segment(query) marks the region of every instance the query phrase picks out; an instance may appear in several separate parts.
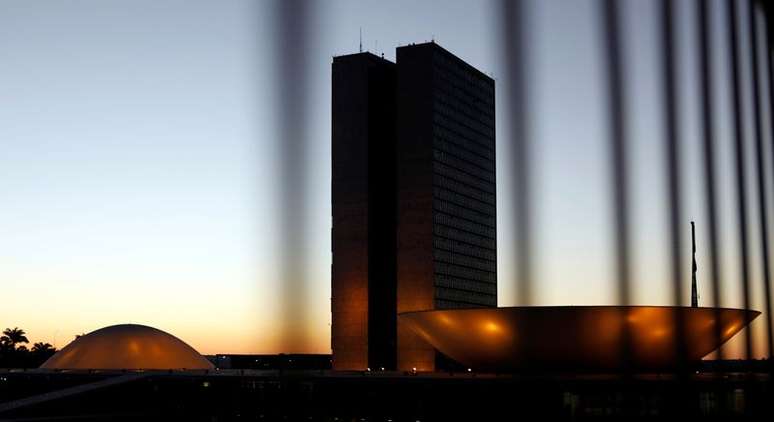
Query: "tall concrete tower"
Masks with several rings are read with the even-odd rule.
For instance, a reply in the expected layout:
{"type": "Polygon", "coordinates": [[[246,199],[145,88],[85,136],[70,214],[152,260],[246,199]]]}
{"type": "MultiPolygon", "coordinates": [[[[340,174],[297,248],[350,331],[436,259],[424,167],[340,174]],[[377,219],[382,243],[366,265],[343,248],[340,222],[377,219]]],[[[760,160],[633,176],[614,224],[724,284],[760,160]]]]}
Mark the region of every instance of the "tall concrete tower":
{"type": "MultiPolygon", "coordinates": [[[[495,93],[494,80],[433,42],[397,48],[397,113],[398,189],[397,312],[452,308],[495,307],[497,303],[496,177],[495,158],[495,93]]],[[[398,326],[398,369],[434,370],[437,355],[434,349],[405,327],[398,326]]]]}
{"type": "Polygon", "coordinates": [[[396,330],[396,267],[395,120],[395,64],[370,53],[359,53],[334,58],[332,68],[332,258],[332,330],[333,368],[338,369],[364,369],[368,367],[395,368],[396,330]]]}
{"type": "Polygon", "coordinates": [[[334,369],[361,369],[372,368],[434,370],[438,353],[425,341],[397,324],[397,313],[437,309],[497,306],[496,196],[494,80],[433,42],[399,47],[395,64],[367,52],[337,57],[333,59],[332,180],[333,216],[332,239],[332,344],[334,369]]]}

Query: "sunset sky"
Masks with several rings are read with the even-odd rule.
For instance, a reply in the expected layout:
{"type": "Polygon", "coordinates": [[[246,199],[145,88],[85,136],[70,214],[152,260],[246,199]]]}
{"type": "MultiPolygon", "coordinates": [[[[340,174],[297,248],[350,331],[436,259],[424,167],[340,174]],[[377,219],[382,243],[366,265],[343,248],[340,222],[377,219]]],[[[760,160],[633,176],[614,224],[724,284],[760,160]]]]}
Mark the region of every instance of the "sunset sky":
{"type": "MultiPolygon", "coordinates": [[[[394,60],[396,46],[433,40],[497,80],[498,259],[499,306],[515,304],[508,150],[505,64],[498,32],[499,3],[487,1],[313,1],[312,41],[309,47],[309,230],[306,241],[310,281],[306,292],[309,345],[304,351],[279,349],[277,250],[283,234],[277,230],[277,153],[274,22],[269,2],[163,0],[1,1],[0,8],[0,328],[21,326],[31,341],[47,341],[61,348],[79,334],[117,323],[142,323],[170,332],[204,353],[330,352],[330,305],[331,56],[357,52],[361,27],[363,48],[394,60]]],[[[607,179],[607,129],[597,1],[532,1],[529,13],[530,122],[533,135],[536,201],[536,305],[614,304],[611,217],[607,179]]],[[[626,56],[629,80],[635,304],[671,305],[667,242],[657,2],[623,1],[626,56]]],[[[690,220],[697,224],[700,305],[710,305],[706,216],[703,207],[696,54],[695,17],[691,2],[677,2],[682,73],[679,83],[684,186],[685,298],[690,298],[690,220]]],[[[723,1],[711,1],[715,12],[716,118],[726,307],[741,307],[731,133],[723,1]]],[[[751,113],[745,119],[750,206],[753,309],[763,310],[757,195],[755,188],[751,113]]],[[[744,101],[750,107],[749,49],[743,49],[744,101]]],[[[757,356],[762,356],[764,317],[753,322],[757,356]]],[[[768,113],[768,80],[763,80],[764,113],[768,113]]],[[[727,347],[732,354],[739,351],[741,335],[727,347]]],[[[768,142],[772,131],[767,122],[763,134],[768,142]]],[[[740,41],[749,46],[745,30],[740,41]]]]}

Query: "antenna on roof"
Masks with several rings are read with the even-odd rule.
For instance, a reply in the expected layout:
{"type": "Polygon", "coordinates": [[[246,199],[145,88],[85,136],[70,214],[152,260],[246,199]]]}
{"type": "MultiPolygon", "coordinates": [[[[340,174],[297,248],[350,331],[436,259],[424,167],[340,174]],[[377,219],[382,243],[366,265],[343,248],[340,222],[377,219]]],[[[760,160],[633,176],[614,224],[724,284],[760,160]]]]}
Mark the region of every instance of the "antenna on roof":
{"type": "Polygon", "coordinates": [[[362,27],[360,27],[359,38],[359,52],[362,53],[362,27]]]}

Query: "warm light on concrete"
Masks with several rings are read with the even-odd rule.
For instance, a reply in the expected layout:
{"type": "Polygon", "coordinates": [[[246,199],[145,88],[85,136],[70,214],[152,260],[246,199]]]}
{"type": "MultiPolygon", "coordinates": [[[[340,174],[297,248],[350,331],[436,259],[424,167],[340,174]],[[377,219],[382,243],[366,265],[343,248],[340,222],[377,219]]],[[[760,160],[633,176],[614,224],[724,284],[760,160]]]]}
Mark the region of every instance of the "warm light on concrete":
{"type": "Polygon", "coordinates": [[[628,327],[631,337],[631,351],[629,363],[638,369],[668,368],[676,363],[677,318],[681,316],[685,325],[685,351],[688,361],[697,361],[712,352],[740,331],[761,313],[753,310],[655,306],[547,306],[442,310],[403,313],[399,315],[399,323],[403,329],[409,329],[438,350],[468,367],[491,370],[534,369],[614,369],[621,364],[619,352],[622,344],[624,328],[628,327]],[[716,312],[720,321],[720,339],[716,338],[716,312]]]}
{"type": "Polygon", "coordinates": [[[183,341],[163,331],[143,325],[125,324],[105,327],[78,338],[51,357],[40,368],[49,369],[214,369],[213,365],[195,350],[183,341]]]}

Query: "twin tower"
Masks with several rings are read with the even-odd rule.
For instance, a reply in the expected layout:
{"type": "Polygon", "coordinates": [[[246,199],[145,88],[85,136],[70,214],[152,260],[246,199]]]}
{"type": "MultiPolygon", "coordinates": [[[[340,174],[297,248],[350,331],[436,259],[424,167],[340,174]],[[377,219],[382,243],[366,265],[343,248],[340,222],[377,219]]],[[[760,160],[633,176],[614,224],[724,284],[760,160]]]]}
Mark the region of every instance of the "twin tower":
{"type": "Polygon", "coordinates": [[[332,331],[333,369],[435,370],[437,351],[398,323],[396,315],[403,312],[451,308],[494,307],[497,303],[495,121],[495,81],[433,42],[397,47],[395,64],[368,52],[335,57],[332,66],[332,331]]]}

